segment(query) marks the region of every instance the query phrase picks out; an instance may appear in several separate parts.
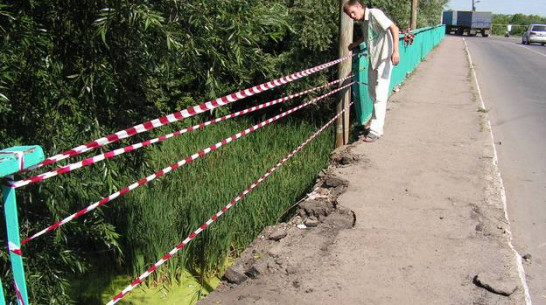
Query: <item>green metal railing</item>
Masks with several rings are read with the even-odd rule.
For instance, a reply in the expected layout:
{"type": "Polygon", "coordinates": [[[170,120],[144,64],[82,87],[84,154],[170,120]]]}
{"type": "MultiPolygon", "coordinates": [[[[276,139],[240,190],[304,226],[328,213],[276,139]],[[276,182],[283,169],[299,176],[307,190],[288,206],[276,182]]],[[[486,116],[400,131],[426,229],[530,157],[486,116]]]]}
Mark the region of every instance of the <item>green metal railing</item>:
{"type": "MultiPolygon", "coordinates": [[[[22,256],[20,249],[21,248],[18,215],[18,211],[15,188],[11,188],[3,183],[3,178],[13,178],[12,175],[39,163],[45,159],[43,149],[39,146],[18,146],[7,149],[0,150],[0,188],[2,192],[3,202],[6,224],[8,246],[8,250],[11,263],[14,281],[14,286],[17,297],[17,304],[28,304],[28,295],[22,256]]],[[[1,279],[0,281],[0,305],[6,304],[1,279]]],[[[9,301],[8,304],[13,304],[9,301]]]]}
{"type": "MultiPolygon", "coordinates": [[[[399,38],[400,63],[393,68],[391,79],[390,88],[391,94],[393,88],[403,82],[407,75],[414,70],[428,53],[444,39],[445,35],[445,25],[438,25],[438,26],[422,28],[413,31],[414,39],[413,43],[406,47],[403,39],[404,35],[402,33],[399,38]]],[[[360,55],[354,57],[353,62],[353,73],[356,79],[359,83],[355,84],[352,89],[355,106],[357,124],[364,125],[367,121],[371,119],[373,111],[373,103],[369,95],[367,83],[368,79],[367,69],[369,65],[369,61],[366,55],[367,51],[365,44],[360,44],[360,55]]]]}

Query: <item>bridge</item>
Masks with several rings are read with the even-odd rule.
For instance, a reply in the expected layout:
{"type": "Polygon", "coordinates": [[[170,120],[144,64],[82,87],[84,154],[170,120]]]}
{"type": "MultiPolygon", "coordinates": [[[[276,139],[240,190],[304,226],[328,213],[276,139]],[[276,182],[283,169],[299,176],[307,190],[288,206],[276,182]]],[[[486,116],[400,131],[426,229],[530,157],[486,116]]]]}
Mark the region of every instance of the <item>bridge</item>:
{"type": "MultiPolygon", "coordinates": [[[[2,187],[9,253],[14,281],[13,287],[18,304],[30,304],[24,261],[32,259],[32,253],[25,250],[25,246],[38,240],[41,236],[52,233],[66,226],[69,231],[70,223],[84,217],[89,213],[157,179],[168,179],[169,174],[178,170],[184,170],[182,167],[217,151],[229,145],[236,145],[236,141],[298,111],[340,93],[352,89],[357,121],[362,124],[370,119],[373,107],[367,91],[367,60],[365,47],[361,46],[359,50],[353,54],[301,71],[217,98],[183,110],[121,130],[46,158],[41,146],[18,146],[0,150],[0,176],[5,178],[2,187]],[[299,105],[282,112],[234,134],[200,150],[174,163],[101,198],[82,209],[62,218],[39,231],[22,235],[19,224],[21,220],[18,215],[21,208],[17,206],[17,193],[24,192],[22,188],[82,169],[136,150],[161,143],[191,132],[197,132],[207,127],[257,111],[281,104],[326,88],[335,88],[328,92],[307,100],[299,105]],[[252,107],[147,140],[91,156],[87,156],[80,160],[50,170],[46,169],[62,161],[81,156],[92,151],[134,136],[181,121],[307,77],[345,61],[352,61],[352,71],[338,79],[252,107]]],[[[108,304],[117,303],[199,235],[220,220],[220,218],[294,156],[301,151],[340,117],[350,110],[345,107],[296,147],[277,163],[243,190],[218,211],[211,211],[212,216],[208,219],[202,219],[202,224],[192,229],[187,237],[167,252],[154,264],[150,266],[124,289],[114,296],[108,304]]],[[[393,70],[391,89],[401,84],[429,52],[443,40],[445,28],[441,26],[413,30],[414,38],[411,43],[403,33],[399,38],[402,63],[393,70]]],[[[2,291],[0,304],[6,304],[6,300],[2,291]]]]}

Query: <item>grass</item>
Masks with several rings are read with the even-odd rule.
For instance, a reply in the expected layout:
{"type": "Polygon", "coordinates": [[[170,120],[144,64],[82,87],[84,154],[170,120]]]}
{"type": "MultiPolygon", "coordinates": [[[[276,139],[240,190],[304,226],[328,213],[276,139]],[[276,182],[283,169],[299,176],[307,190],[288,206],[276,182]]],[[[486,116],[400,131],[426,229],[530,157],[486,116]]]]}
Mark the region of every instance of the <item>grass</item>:
{"type": "MultiPolygon", "coordinates": [[[[98,260],[90,270],[105,269],[104,275],[97,277],[110,284],[99,292],[76,289],[79,293],[78,299],[87,298],[85,294],[91,294],[95,300],[103,299],[103,294],[113,296],[178,244],[190,233],[266,172],[314,132],[320,126],[300,119],[275,123],[238,140],[191,163],[119,199],[117,203],[111,205],[106,216],[116,227],[121,236],[122,260],[117,272],[110,272],[115,266],[104,268],[104,261],[98,260]]],[[[135,304],[158,304],[158,298],[170,290],[178,304],[192,304],[202,290],[206,293],[213,288],[207,279],[222,275],[229,260],[244,250],[265,227],[276,223],[290,206],[305,194],[314,183],[316,176],[328,163],[334,142],[334,134],[332,128],[326,130],[304,149],[284,165],[244,199],[155,272],[146,281],[147,288],[131,294],[138,299],[135,304]],[[187,282],[188,275],[196,280],[192,291],[180,286],[187,282]],[[178,295],[186,293],[189,297],[181,301],[178,295]]],[[[191,133],[147,149],[138,177],[122,178],[128,183],[157,171],[256,123],[250,119],[239,119],[235,121],[212,126],[203,131],[191,133]]],[[[125,173],[118,173],[117,177],[126,177],[125,173]]],[[[89,274],[87,278],[95,278],[97,274],[89,274]]]]}

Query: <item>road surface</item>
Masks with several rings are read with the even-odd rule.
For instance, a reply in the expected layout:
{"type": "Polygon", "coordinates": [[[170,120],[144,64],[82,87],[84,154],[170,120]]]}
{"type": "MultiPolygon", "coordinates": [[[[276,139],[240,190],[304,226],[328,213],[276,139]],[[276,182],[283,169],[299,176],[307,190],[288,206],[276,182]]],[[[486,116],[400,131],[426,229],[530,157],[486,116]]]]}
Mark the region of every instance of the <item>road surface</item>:
{"type": "Polygon", "coordinates": [[[521,38],[479,37],[465,37],[475,66],[478,80],[486,107],[488,109],[499,158],[499,165],[506,191],[508,213],[512,229],[514,246],[521,255],[530,254],[532,259],[524,264],[533,304],[546,304],[546,46],[536,45],[521,45],[521,38]]]}

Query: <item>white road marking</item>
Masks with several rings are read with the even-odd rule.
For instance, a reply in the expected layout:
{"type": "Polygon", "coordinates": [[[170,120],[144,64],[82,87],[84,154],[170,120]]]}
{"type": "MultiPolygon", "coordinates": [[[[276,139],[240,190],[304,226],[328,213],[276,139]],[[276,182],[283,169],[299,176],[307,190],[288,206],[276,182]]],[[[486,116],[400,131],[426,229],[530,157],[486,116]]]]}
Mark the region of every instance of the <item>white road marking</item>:
{"type": "Polygon", "coordinates": [[[532,52],[540,55],[544,57],[546,57],[546,54],[544,54],[540,52],[536,51],[532,49],[522,45],[517,45],[520,47],[528,50],[532,52]]]}
{"type": "Polygon", "coordinates": [[[546,54],[539,52],[523,45],[518,43],[518,44],[514,42],[499,40],[489,40],[497,43],[502,43],[511,45],[515,45],[522,48],[526,49],[541,56],[546,57],[546,54]]]}
{"type": "MultiPolygon", "coordinates": [[[[529,288],[526,279],[525,271],[523,267],[521,255],[517,251],[514,247],[512,243],[512,233],[509,227],[507,231],[509,235],[508,244],[514,253],[516,260],[518,270],[518,274],[520,278],[524,291],[525,301],[526,305],[532,305],[531,297],[529,292],[529,288]]],[[[501,190],[501,199],[503,203],[506,222],[510,225],[510,223],[507,211],[507,202],[505,189],[498,165],[498,156],[496,147],[494,143],[494,137],[491,124],[488,117],[487,119],[488,127],[490,132],[490,136],[492,140],[493,145],[492,145],[494,154],[493,165],[496,167],[497,177],[499,179],[501,190]]],[[[485,106],[478,80],[472,60],[471,55],[464,37],[463,40],[467,54],[471,70],[472,70],[480,101],[482,109],[485,109],[485,106]]]]}

